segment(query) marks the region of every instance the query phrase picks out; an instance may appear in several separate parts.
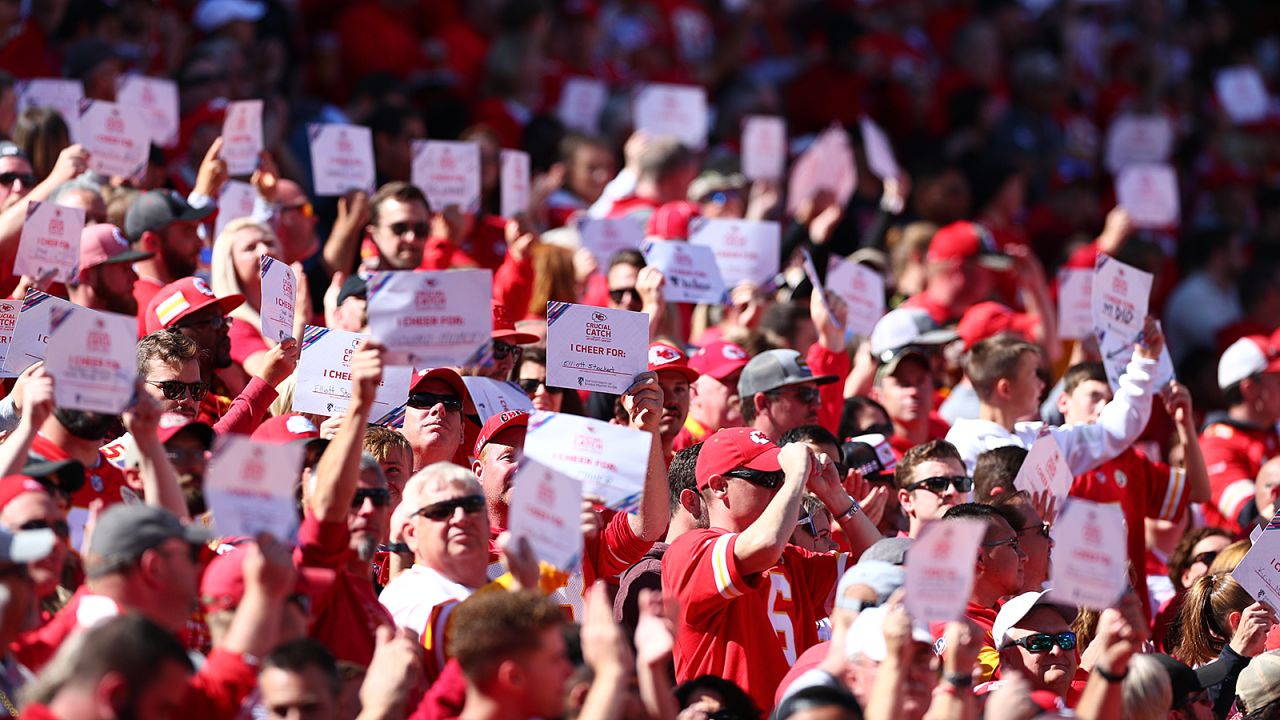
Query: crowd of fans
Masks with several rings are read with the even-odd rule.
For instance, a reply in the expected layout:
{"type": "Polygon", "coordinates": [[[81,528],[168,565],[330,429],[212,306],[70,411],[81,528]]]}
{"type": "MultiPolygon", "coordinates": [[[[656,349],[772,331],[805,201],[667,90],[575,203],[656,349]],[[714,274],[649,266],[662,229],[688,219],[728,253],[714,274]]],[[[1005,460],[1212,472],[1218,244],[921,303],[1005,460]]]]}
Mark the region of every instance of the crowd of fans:
{"type": "Polygon", "coordinates": [[[1280,85],[1280,13],[1270,2],[1124,0],[0,0],[0,265],[0,296],[20,300],[37,290],[137,320],[137,398],[120,417],[56,405],[54,376],[39,361],[5,383],[0,422],[0,705],[9,716],[31,718],[642,718],[646,720],[1083,718],[1280,718],[1280,629],[1271,599],[1252,597],[1232,576],[1258,529],[1280,524],[1280,109],[1242,123],[1214,86],[1220,70],[1250,66],[1268,86],[1280,85]],[[415,368],[400,424],[371,413],[390,355],[372,336],[350,356],[350,407],[332,418],[291,411],[305,325],[368,333],[367,281],[373,272],[492,269],[492,347],[474,367],[415,368]],[[631,513],[583,499],[581,567],[557,573],[506,531],[531,416],[526,410],[483,414],[463,381],[470,375],[505,381],[537,411],[587,416],[632,428],[653,438],[642,498],[631,513]],[[598,258],[580,240],[581,218],[633,218],[652,242],[684,242],[701,217],[780,222],[780,272],[767,283],[738,283],[719,306],[667,302],[665,276],[636,249],[598,258]],[[1123,508],[1130,589],[1111,607],[1070,607],[1050,588],[1058,502],[1015,485],[1031,446],[1052,436],[1073,476],[1070,497],[1123,508]],[[86,99],[115,101],[119,79],[133,72],[177,82],[180,129],[135,178],[101,176],[60,111],[20,101],[27,80],[62,77],[82,82],[86,99]],[[572,302],[648,313],[649,366],[620,397],[548,385],[547,303],[572,302]],[[302,467],[270,467],[297,486],[297,537],[215,537],[204,490],[210,458],[228,435],[302,447],[302,467]],[[1104,254],[1152,274],[1151,313],[1119,379],[1109,377],[1096,341],[1061,338],[1057,271],[1092,268],[1104,254]],[[788,197],[787,183],[743,175],[743,118],[782,116],[792,161],[828,127],[846,129],[857,167],[852,193],[788,197]],[[1182,215],[1173,226],[1145,228],[1117,201],[1107,133],[1119,118],[1165,118],[1182,215]],[[958,519],[984,527],[964,618],[931,625],[907,612],[906,565],[923,528],[958,519]],[[34,201],[84,210],[78,275],[68,284],[13,273],[24,220],[34,201]],[[307,125],[321,121],[367,125],[372,134],[377,190],[322,198],[313,183],[307,125]],[[482,164],[480,208],[436,207],[412,181],[412,142],[429,138],[477,142],[482,164]],[[634,129],[633,91],[654,81],[703,87],[711,111],[704,149],[634,129]],[[218,201],[231,175],[221,154],[227,101],[262,99],[264,149],[252,174],[253,212],[238,218],[218,201]],[[813,286],[802,265],[806,253],[824,280],[830,259],[861,264],[883,277],[888,311],[865,338],[846,330],[846,302],[813,286]],[[289,263],[297,279],[295,338],[274,342],[261,334],[263,256],[289,263]],[[528,212],[500,217],[502,149],[527,151],[533,172],[528,212]],[[598,79],[607,91],[599,118],[566,117],[560,97],[572,78],[598,79]],[[870,166],[858,121],[867,116],[884,128],[902,171],[881,180],[870,166]],[[1156,383],[1162,350],[1173,359],[1177,380],[1156,383]]]}

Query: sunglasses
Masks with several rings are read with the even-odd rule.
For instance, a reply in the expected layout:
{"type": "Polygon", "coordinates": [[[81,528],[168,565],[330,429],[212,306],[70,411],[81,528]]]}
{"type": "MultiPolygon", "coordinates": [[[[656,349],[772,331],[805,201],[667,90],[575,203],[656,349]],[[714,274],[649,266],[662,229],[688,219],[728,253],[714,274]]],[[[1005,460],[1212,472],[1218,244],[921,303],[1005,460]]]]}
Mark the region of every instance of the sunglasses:
{"type": "Polygon", "coordinates": [[[427,237],[430,231],[430,227],[428,223],[424,222],[419,223],[397,222],[387,226],[392,234],[398,236],[403,236],[411,232],[416,236],[421,237],[427,237]]]}
{"type": "Polygon", "coordinates": [[[1051,525],[1047,522],[1043,522],[1038,526],[1034,525],[1022,528],[1018,531],[1019,535],[1030,532],[1036,532],[1046,539],[1051,539],[1051,525]]]}
{"type": "Polygon", "coordinates": [[[774,490],[781,486],[784,480],[784,473],[780,471],[762,471],[745,468],[737,468],[724,473],[724,476],[743,480],[762,488],[770,490],[774,490]]]}
{"type": "Polygon", "coordinates": [[[1008,646],[1020,646],[1032,653],[1040,654],[1051,651],[1055,645],[1064,651],[1075,650],[1077,638],[1075,632],[1068,631],[1055,634],[1037,633],[1010,642],[1008,646]]]}
{"type": "Polygon", "coordinates": [[[70,535],[68,523],[60,520],[51,522],[46,520],[36,520],[28,521],[17,528],[21,531],[48,529],[52,530],[59,538],[66,539],[70,535]]]}
{"type": "Polygon", "coordinates": [[[937,476],[923,479],[912,483],[905,488],[910,492],[923,488],[937,495],[944,494],[949,486],[953,486],[960,493],[969,493],[973,487],[973,478],[961,475],[956,476],[937,476]]]}
{"type": "Polygon", "coordinates": [[[229,326],[230,320],[224,316],[218,315],[214,315],[202,320],[194,321],[173,325],[168,329],[175,332],[184,329],[203,329],[207,328],[215,330],[219,330],[225,327],[229,326]]]}
{"type": "Polygon", "coordinates": [[[207,451],[201,448],[175,448],[171,449],[166,449],[166,454],[173,465],[187,465],[200,463],[205,461],[207,457],[207,451]]]}
{"type": "Polygon", "coordinates": [[[818,402],[820,397],[820,391],[815,387],[805,387],[792,389],[771,391],[767,394],[777,397],[783,395],[790,395],[803,404],[813,404],[818,402]]]}
{"type": "Polygon", "coordinates": [[[366,500],[371,501],[374,507],[379,508],[387,507],[390,503],[391,497],[390,490],[383,488],[364,488],[357,489],[352,499],[351,508],[356,509],[362,508],[366,500]]]}
{"type": "Polygon", "coordinates": [[[1190,565],[1194,565],[1198,563],[1202,563],[1207,567],[1211,565],[1219,554],[1217,551],[1207,551],[1194,556],[1191,560],[1190,565]]]}
{"type": "Polygon", "coordinates": [[[501,341],[494,340],[493,343],[493,355],[495,360],[504,360],[514,354],[517,359],[522,352],[522,347],[501,341]]]}
{"type": "Polygon", "coordinates": [[[314,217],[314,208],[310,202],[305,202],[300,204],[286,206],[282,206],[281,209],[284,212],[299,211],[305,218],[310,218],[314,217]]]}
{"type": "Polygon", "coordinates": [[[438,404],[443,405],[447,411],[460,412],[462,408],[462,401],[455,396],[424,392],[410,394],[406,406],[418,409],[429,409],[438,404]]]}
{"type": "Polygon", "coordinates": [[[629,294],[638,299],[638,294],[635,287],[611,290],[608,292],[613,303],[622,304],[629,294]]]}
{"type": "Polygon", "coordinates": [[[540,387],[545,388],[546,392],[557,395],[562,394],[563,389],[558,387],[552,387],[547,385],[545,380],[530,378],[516,381],[518,385],[525,392],[528,397],[532,398],[540,387]]]}
{"type": "Polygon", "coordinates": [[[304,615],[310,615],[312,610],[312,605],[311,598],[307,595],[303,593],[292,593],[286,598],[286,602],[296,605],[300,609],[304,615]]]}
{"type": "Polygon", "coordinates": [[[30,186],[34,184],[35,180],[34,176],[30,173],[10,172],[0,173],[0,184],[6,187],[10,187],[17,181],[21,180],[24,186],[30,186]]]}
{"type": "Polygon", "coordinates": [[[166,400],[175,401],[181,400],[185,396],[189,396],[194,402],[200,402],[205,398],[210,388],[209,384],[201,381],[186,383],[177,380],[151,381],[147,380],[147,384],[160,388],[166,400]]]}
{"type": "Polygon", "coordinates": [[[466,514],[471,515],[483,512],[485,508],[485,498],[481,495],[471,495],[438,502],[419,509],[412,515],[424,517],[429,520],[438,522],[447,520],[455,514],[456,509],[461,508],[466,514]]]}

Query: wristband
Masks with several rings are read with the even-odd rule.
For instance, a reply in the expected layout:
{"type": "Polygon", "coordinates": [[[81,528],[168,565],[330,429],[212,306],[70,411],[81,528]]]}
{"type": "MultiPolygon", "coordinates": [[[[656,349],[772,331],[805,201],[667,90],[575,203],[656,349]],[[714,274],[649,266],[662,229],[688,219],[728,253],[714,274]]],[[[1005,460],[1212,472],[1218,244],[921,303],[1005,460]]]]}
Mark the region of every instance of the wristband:
{"type": "Polygon", "coordinates": [[[858,502],[851,497],[851,504],[848,510],[835,517],[836,522],[839,523],[849,519],[861,512],[861,508],[858,502]]]}
{"type": "Polygon", "coordinates": [[[377,551],[398,554],[410,554],[412,551],[406,543],[402,542],[396,542],[398,543],[385,544],[381,544],[377,547],[377,551]]]}
{"type": "Polygon", "coordinates": [[[1100,666],[1095,666],[1093,670],[1109,684],[1114,684],[1122,682],[1127,676],[1128,672],[1128,668],[1126,667],[1125,671],[1119,674],[1113,674],[1105,670],[1100,666]]]}
{"type": "Polygon", "coordinates": [[[947,684],[958,689],[969,689],[972,685],[973,679],[971,674],[955,673],[946,673],[943,678],[947,684]]]}

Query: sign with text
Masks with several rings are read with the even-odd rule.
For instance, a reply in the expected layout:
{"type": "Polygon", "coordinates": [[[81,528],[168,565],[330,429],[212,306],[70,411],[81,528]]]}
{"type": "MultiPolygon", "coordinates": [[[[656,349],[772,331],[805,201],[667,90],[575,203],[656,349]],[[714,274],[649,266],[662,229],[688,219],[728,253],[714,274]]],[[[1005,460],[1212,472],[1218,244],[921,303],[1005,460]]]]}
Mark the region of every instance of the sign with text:
{"type": "Polygon", "coordinates": [[[33,107],[46,107],[56,110],[66,123],[73,142],[83,142],[79,129],[80,105],[85,96],[81,80],[60,78],[37,78],[29,80],[20,80],[15,84],[17,97],[17,107],[16,112],[20,114],[33,107]]]}
{"type": "Polygon", "coordinates": [[[59,350],[46,358],[45,366],[54,380],[54,400],[58,407],[90,411],[114,415],[126,409],[133,398],[137,374],[136,347],[137,320],[132,317],[113,313],[101,312],[78,306],[51,308],[49,342],[59,350]]]}
{"type": "Polygon", "coordinates": [[[583,484],[563,472],[533,460],[526,454],[513,478],[508,522],[512,540],[525,539],[537,559],[568,573],[579,572],[583,545],[581,522],[583,484]]]}
{"type": "Polygon", "coordinates": [[[1252,546],[1233,572],[1232,577],[1258,602],[1263,603],[1274,610],[1280,606],[1280,532],[1275,532],[1274,520],[1264,528],[1256,528],[1250,535],[1252,546]]]}
{"type": "Polygon", "coordinates": [[[234,220],[252,216],[258,192],[249,183],[237,180],[229,180],[223,185],[218,198],[218,209],[215,221],[215,238],[221,235],[222,231],[228,223],[234,220]]]}
{"type": "Polygon", "coordinates": [[[412,182],[426,194],[432,211],[443,212],[449,205],[455,205],[464,213],[476,212],[480,205],[481,183],[481,161],[479,144],[472,142],[427,140],[413,142],[412,182]]]}
{"type": "Polygon", "coordinates": [[[897,178],[901,172],[895,157],[891,144],[887,136],[876,122],[865,116],[860,119],[860,126],[867,163],[872,172],[881,179],[897,178]]]}
{"type": "Polygon", "coordinates": [[[294,328],[297,279],[292,269],[280,260],[264,255],[260,260],[261,307],[260,316],[262,337],[277,343],[293,336],[294,328]]]}
{"type": "Polygon", "coordinates": [[[1069,466],[1056,439],[1050,433],[1036,439],[1029,450],[1015,478],[1014,485],[1016,489],[1024,491],[1031,495],[1047,492],[1058,500],[1059,507],[1069,493],[1073,479],[1069,466]]]}
{"type": "Polygon", "coordinates": [[[322,196],[337,196],[353,190],[372,192],[376,181],[371,132],[368,127],[354,125],[332,124],[308,124],[308,136],[310,141],[312,178],[316,194],[322,196]]]}
{"type": "Polygon", "coordinates": [[[636,375],[648,368],[649,318],[645,313],[560,302],[549,302],[547,312],[547,386],[620,394],[630,387],[636,375]]]}
{"type": "Polygon", "coordinates": [[[1101,252],[1097,258],[1092,289],[1092,319],[1094,335],[1097,339],[1112,389],[1119,388],[1119,380],[1132,356],[1134,344],[1138,342],[1143,331],[1153,279],[1152,275],[1114,259],[1101,252]]]}
{"type": "Polygon", "coordinates": [[[710,247],[714,254],[724,282],[731,288],[743,282],[749,282],[762,286],[769,282],[779,272],[781,235],[779,223],[771,221],[755,221],[731,219],[712,219],[696,218],[690,222],[690,243],[710,247]]]}
{"type": "Polygon", "coordinates": [[[608,99],[608,89],[603,81],[596,78],[577,76],[567,78],[561,92],[557,115],[566,128],[591,135],[597,134],[599,128],[599,119],[608,99]]]}
{"type": "Polygon", "coordinates": [[[933,521],[924,525],[918,537],[914,540],[905,565],[905,602],[907,610],[915,620],[929,622],[949,622],[963,617],[971,594],[975,575],[977,554],[986,532],[986,523],[975,519],[933,521]]]}
{"type": "Polygon", "coordinates": [[[172,80],[165,78],[148,77],[139,75],[127,75],[119,78],[116,99],[119,104],[140,108],[150,131],[151,143],[163,148],[172,148],[176,146],[179,138],[179,104],[177,84],[172,80]]]}
{"type": "Polygon", "coordinates": [[[91,100],[80,116],[79,126],[82,134],[82,143],[89,154],[89,169],[104,175],[131,178],[139,176],[148,162],[150,150],[150,130],[142,112],[134,107],[108,102],[91,100]]]}
{"type": "Polygon", "coordinates": [[[250,175],[258,166],[260,155],[264,148],[263,131],[263,100],[253,99],[228,103],[222,130],[222,147],[219,155],[227,164],[228,174],[234,176],[250,175]]]}
{"type": "Polygon", "coordinates": [[[1172,123],[1168,117],[1163,115],[1137,115],[1127,114],[1115,118],[1108,129],[1105,147],[1105,164],[1112,173],[1117,173],[1127,165],[1136,164],[1165,163],[1169,160],[1172,150],[1174,136],[1172,123]]]}
{"type": "Polygon", "coordinates": [[[504,412],[515,410],[521,410],[532,413],[534,408],[532,402],[523,390],[513,382],[496,380],[491,378],[475,376],[464,376],[463,380],[471,400],[475,406],[482,425],[489,417],[504,412]]]}
{"type": "Polygon", "coordinates": [[[1122,597],[1129,584],[1126,566],[1128,561],[1126,527],[1123,509],[1118,503],[1101,504],[1071,497],[1055,521],[1052,530],[1053,541],[1050,598],[1077,606],[1101,610],[1111,607],[1122,597]]]}
{"type": "Polygon", "coordinates": [[[667,302],[713,305],[724,303],[726,288],[711,248],[678,241],[652,241],[645,243],[642,251],[647,264],[658,269],[664,275],[663,295],[667,302]]]}
{"type": "Polygon", "coordinates": [[[1134,226],[1140,228],[1161,228],[1175,226],[1179,223],[1180,206],[1176,173],[1172,166],[1165,164],[1129,164],[1118,173],[1115,186],[1118,204],[1127,210],[1134,226]]]}
{"type": "Polygon", "coordinates": [[[639,249],[643,243],[644,233],[644,225],[635,217],[597,218],[581,215],[577,219],[577,226],[581,240],[581,246],[592,253],[601,267],[606,267],[613,255],[620,251],[639,249]]]}
{"type": "Polygon", "coordinates": [[[50,270],[54,271],[53,277],[56,282],[67,283],[79,280],[80,239],[85,223],[83,209],[65,207],[49,202],[32,201],[28,204],[26,218],[23,225],[14,267],[14,275],[35,278],[43,277],[50,270]]]}
{"type": "Polygon", "coordinates": [[[824,190],[834,194],[836,203],[842,207],[846,205],[856,186],[857,173],[847,131],[838,126],[833,126],[818,136],[792,166],[788,189],[788,212],[794,214],[802,204],[824,190]]]}
{"type": "MultiPolygon", "coordinates": [[[[296,534],[298,519],[294,487],[303,462],[304,447],[298,443],[270,444],[254,442],[244,435],[226,434],[218,437],[207,470],[204,492],[217,534],[222,537],[255,537],[262,532],[267,532],[286,543],[291,543],[296,534]]],[[[301,416],[290,419],[310,423],[301,416]]]]}
{"type": "Polygon", "coordinates": [[[1061,268],[1058,273],[1058,333],[1060,338],[1066,340],[1080,340],[1093,336],[1092,304],[1092,287],[1094,276],[1094,270],[1081,268],[1061,268]]]}
{"type": "Polygon", "coordinates": [[[781,180],[784,175],[788,149],[785,122],[782,117],[772,116],[748,116],[743,121],[742,140],[742,169],[745,176],[753,180],[781,180]]]}
{"type": "Polygon", "coordinates": [[[512,218],[520,214],[527,213],[529,209],[531,180],[530,175],[530,158],[527,152],[503,149],[501,153],[501,204],[500,213],[502,217],[512,218]]]}
{"type": "Polygon", "coordinates": [[[608,507],[624,512],[636,512],[641,502],[648,468],[652,436],[646,432],[581,416],[548,412],[536,412],[530,417],[524,452],[524,456],[572,477],[583,484],[583,493],[600,497],[608,507]]]}
{"type": "Polygon", "coordinates": [[[1266,118],[1269,112],[1270,98],[1264,82],[1256,67],[1245,65],[1220,69],[1215,78],[1215,91],[1219,102],[1232,121],[1238,124],[1246,124],[1260,121],[1266,118]]]}
{"type": "Polygon", "coordinates": [[[0,301],[0,377],[11,377],[16,376],[17,372],[9,372],[4,369],[4,361],[8,354],[13,341],[14,332],[22,305],[22,301],[7,299],[0,301]]]}
{"type": "Polygon", "coordinates": [[[700,150],[705,148],[709,117],[705,92],[701,87],[658,83],[652,83],[639,88],[634,97],[634,128],[653,137],[673,136],[692,150],[700,150]]]}
{"type": "Polygon", "coordinates": [[[884,277],[880,272],[862,263],[855,262],[833,255],[829,260],[826,278],[826,287],[841,297],[847,305],[847,313],[844,319],[845,328],[862,337],[869,337],[873,328],[886,311],[884,277]]]}
{"type": "MultiPolygon", "coordinates": [[[[3,371],[6,376],[15,376],[36,362],[44,359],[48,350],[51,311],[55,308],[69,308],[76,307],[66,300],[29,288],[22,302],[7,354],[4,359],[3,371]]],[[[134,337],[137,332],[135,322],[134,337]]]]}
{"type": "Polygon", "coordinates": [[[490,345],[492,328],[491,302],[492,294],[492,272],[486,269],[421,272],[391,271],[375,273],[368,281],[368,325],[370,333],[387,347],[388,364],[410,365],[419,368],[474,365],[477,357],[490,345]]]}
{"type": "MultiPolygon", "coordinates": [[[[367,335],[308,325],[304,332],[292,405],[293,411],[329,416],[342,416],[348,408],[352,394],[351,358],[367,335]]],[[[405,404],[413,372],[411,366],[384,366],[383,376],[370,411],[370,417],[379,418],[405,404]]]]}

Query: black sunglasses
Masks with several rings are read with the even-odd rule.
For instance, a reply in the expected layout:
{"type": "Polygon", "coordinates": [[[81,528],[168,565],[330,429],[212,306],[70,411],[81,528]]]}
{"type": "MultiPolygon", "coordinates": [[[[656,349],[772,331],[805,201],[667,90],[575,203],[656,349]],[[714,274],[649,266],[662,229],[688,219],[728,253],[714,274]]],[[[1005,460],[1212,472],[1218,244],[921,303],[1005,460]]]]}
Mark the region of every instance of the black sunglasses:
{"type": "Polygon", "coordinates": [[[60,538],[65,539],[70,536],[69,527],[68,523],[60,520],[52,522],[36,519],[23,524],[17,529],[22,531],[46,529],[50,529],[60,538]]]}
{"type": "Polygon", "coordinates": [[[514,354],[518,360],[522,352],[521,346],[511,344],[501,341],[495,340],[493,343],[493,355],[496,360],[504,360],[509,356],[514,354]]]}
{"type": "Polygon", "coordinates": [[[168,329],[175,332],[184,329],[202,329],[207,328],[215,330],[219,330],[230,325],[229,319],[221,315],[212,315],[203,320],[199,320],[173,325],[168,329]]]}
{"type": "Polygon", "coordinates": [[[1055,634],[1037,633],[1010,642],[1006,647],[1013,646],[1020,646],[1032,653],[1040,654],[1051,651],[1055,645],[1064,651],[1075,650],[1077,638],[1075,632],[1068,631],[1055,634]]]}
{"type": "Polygon", "coordinates": [[[1051,539],[1051,525],[1047,522],[1042,522],[1038,525],[1033,525],[1019,529],[1019,535],[1030,532],[1036,532],[1046,539],[1051,539]]]}
{"type": "Polygon", "coordinates": [[[411,230],[417,237],[427,237],[430,232],[430,227],[428,223],[395,222],[387,226],[391,233],[397,236],[402,236],[408,234],[411,230]]]}
{"type": "Polygon", "coordinates": [[[762,471],[745,468],[736,468],[725,473],[725,476],[744,480],[752,484],[765,489],[774,490],[781,486],[784,480],[784,473],[780,471],[762,471]]]}
{"type": "Polygon", "coordinates": [[[632,295],[638,298],[638,294],[635,287],[610,290],[609,292],[610,298],[615,303],[622,303],[626,298],[628,294],[632,295]]]}
{"type": "Polygon", "coordinates": [[[370,500],[376,509],[386,507],[390,504],[391,497],[390,490],[383,488],[362,488],[357,489],[353,497],[351,505],[352,509],[357,509],[361,508],[366,500],[370,500]]]}
{"type": "Polygon", "coordinates": [[[31,173],[10,172],[0,173],[0,185],[7,187],[12,186],[16,181],[21,180],[24,186],[32,186],[36,180],[31,173]]]}
{"type": "Polygon", "coordinates": [[[186,383],[176,380],[154,381],[146,380],[147,384],[160,388],[166,400],[175,401],[181,400],[185,396],[189,396],[193,401],[198,402],[203,401],[209,390],[209,384],[201,381],[186,383]]]}
{"type": "Polygon", "coordinates": [[[446,520],[453,516],[456,509],[461,508],[468,515],[480,513],[485,510],[485,498],[481,495],[470,495],[443,501],[437,502],[419,509],[413,514],[437,522],[446,520]]]}
{"type": "Polygon", "coordinates": [[[462,401],[455,396],[424,392],[417,392],[410,395],[407,401],[407,406],[417,409],[429,409],[438,404],[443,405],[447,411],[461,412],[462,408],[462,401]]]}
{"type": "Polygon", "coordinates": [[[954,486],[958,493],[969,493],[973,487],[973,478],[961,475],[956,476],[938,476],[927,478],[911,483],[905,489],[910,492],[924,488],[935,494],[940,495],[945,492],[949,486],[954,486]]]}
{"type": "Polygon", "coordinates": [[[810,386],[804,387],[773,390],[766,394],[776,397],[786,394],[792,396],[803,404],[812,404],[818,402],[820,398],[820,392],[816,387],[810,386]]]}
{"type": "Polygon", "coordinates": [[[1190,565],[1194,565],[1198,563],[1202,563],[1207,567],[1211,565],[1219,554],[1218,551],[1207,551],[1194,556],[1191,560],[1190,565]]]}
{"type": "Polygon", "coordinates": [[[516,381],[519,386],[525,392],[528,397],[532,398],[540,387],[544,387],[548,393],[560,395],[564,389],[557,387],[553,387],[546,385],[546,381],[532,378],[527,378],[516,381]]]}

